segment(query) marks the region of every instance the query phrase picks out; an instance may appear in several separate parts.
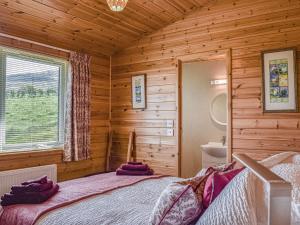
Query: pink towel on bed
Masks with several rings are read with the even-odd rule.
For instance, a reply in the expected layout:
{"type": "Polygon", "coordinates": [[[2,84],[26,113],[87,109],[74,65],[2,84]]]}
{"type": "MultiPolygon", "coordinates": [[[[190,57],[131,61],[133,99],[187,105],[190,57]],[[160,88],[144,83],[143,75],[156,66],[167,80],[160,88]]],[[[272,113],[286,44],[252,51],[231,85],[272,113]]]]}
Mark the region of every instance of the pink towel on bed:
{"type": "Polygon", "coordinates": [[[26,185],[34,183],[39,183],[40,184],[47,183],[48,179],[47,181],[47,176],[44,176],[35,180],[33,180],[27,181],[22,183],[22,185],[26,185]]]}
{"type": "Polygon", "coordinates": [[[127,164],[134,165],[142,165],[144,163],[140,162],[127,162],[127,164]]]}
{"type": "Polygon", "coordinates": [[[48,179],[47,183],[32,183],[25,185],[15,185],[11,187],[12,194],[18,194],[26,192],[41,192],[46,191],[52,188],[53,186],[53,181],[49,180],[48,179]]]}
{"type": "Polygon", "coordinates": [[[38,179],[21,183],[24,185],[15,185],[11,187],[11,192],[6,194],[5,195],[1,197],[1,200],[0,205],[5,206],[16,204],[36,204],[41,203],[47,200],[55,194],[56,194],[59,188],[59,186],[57,185],[53,185],[53,181],[49,180],[47,180],[47,176],[44,176],[38,179]]]}
{"type": "Polygon", "coordinates": [[[153,175],[154,173],[152,169],[146,164],[144,164],[140,162],[129,162],[126,164],[122,164],[116,171],[116,175],[121,175],[138,176],[146,176],[153,175]]]}
{"type": "Polygon", "coordinates": [[[120,168],[116,170],[116,175],[121,175],[136,176],[146,176],[153,175],[153,170],[149,169],[145,171],[132,170],[128,170],[120,169],[120,168]]]}
{"type": "Polygon", "coordinates": [[[12,205],[17,204],[38,204],[43,202],[47,200],[53,196],[58,192],[59,188],[59,187],[56,183],[54,186],[50,187],[50,189],[40,192],[26,192],[15,194],[5,194],[5,195],[1,197],[1,205],[4,206],[12,205]]]}
{"type": "Polygon", "coordinates": [[[59,183],[60,188],[57,194],[51,198],[44,202],[40,204],[28,204],[12,205],[3,207],[3,211],[0,217],[0,225],[33,225],[37,221],[39,217],[46,213],[50,211],[70,204],[84,199],[93,196],[97,195],[120,188],[132,185],[139,182],[150,179],[157,179],[165,176],[164,175],[142,176],[116,176],[115,173],[108,173],[104,174],[96,175],[92,176],[59,183]]]}
{"type": "Polygon", "coordinates": [[[137,171],[145,171],[149,170],[149,166],[146,164],[122,164],[120,168],[120,169],[124,170],[137,171]]]}

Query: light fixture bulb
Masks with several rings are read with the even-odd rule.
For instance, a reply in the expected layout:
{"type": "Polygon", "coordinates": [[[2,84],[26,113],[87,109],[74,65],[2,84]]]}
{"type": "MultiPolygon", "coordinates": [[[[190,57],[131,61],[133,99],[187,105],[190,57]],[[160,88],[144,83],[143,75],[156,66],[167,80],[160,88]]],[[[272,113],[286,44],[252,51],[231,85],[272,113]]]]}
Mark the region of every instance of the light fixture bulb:
{"type": "Polygon", "coordinates": [[[107,0],[107,3],[112,11],[119,12],[123,10],[125,9],[123,8],[125,8],[128,1],[129,0],[107,0]]]}

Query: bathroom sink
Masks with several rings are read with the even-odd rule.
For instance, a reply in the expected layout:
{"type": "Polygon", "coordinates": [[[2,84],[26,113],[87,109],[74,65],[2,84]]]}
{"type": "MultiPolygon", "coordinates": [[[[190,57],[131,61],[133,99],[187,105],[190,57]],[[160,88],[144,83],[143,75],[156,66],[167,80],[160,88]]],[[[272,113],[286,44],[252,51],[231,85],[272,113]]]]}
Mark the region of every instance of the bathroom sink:
{"type": "Polygon", "coordinates": [[[226,157],[227,147],[228,146],[221,144],[223,143],[213,142],[209,142],[208,144],[202,145],[201,146],[203,151],[210,155],[211,156],[218,158],[222,158],[226,157]]]}

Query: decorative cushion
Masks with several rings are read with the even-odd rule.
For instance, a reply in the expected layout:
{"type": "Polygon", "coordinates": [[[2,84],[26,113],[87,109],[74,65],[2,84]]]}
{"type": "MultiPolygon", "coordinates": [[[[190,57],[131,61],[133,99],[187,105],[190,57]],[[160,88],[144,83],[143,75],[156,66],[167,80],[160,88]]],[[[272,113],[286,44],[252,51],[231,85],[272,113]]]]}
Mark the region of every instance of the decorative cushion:
{"type": "Polygon", "coordinates": [[[235,169],[224,172],[215,171],[211,173],[210,174],[205,185],[203,199],[203,205],[205,209],[209,207],[209,206],[213,201],[221,192],[226,185],[240,172],[245,168],[241,168],[239,169],[235,169]]]}
{"type": "MultiPolygon", "coordinates": [[[[269,188],[264,186],[263,182],[256,177],[251,170],[246,168],[231,180],[231,182],[224,188],[220,194],[205,211],[196,224],[197,225],[223,225],[227,224],[234,225],[263,225],[267,224],[267,198],[266,194],[269,188]],[[263,183],[259,185],[259,187],[257,183],[263,183]]],[[[279,170],[283,171],[281,166],[275,166],[281,163],[295,163],[295,158],[290,159],[297,153],[284,152],[270,157],[262,161],[261,164],[269,168],[272,168],[273,172],[280,176],[279,170]]],[[[295,218],[296,214],[292,212],[291,224],[300,224],[300,221],[295,218]]],[[[297,172],[289,169],[282,173],[290,172],[297,175],[297,172]]],[[[293,208],[293,201],[292,206],[293,208]]]]}
{"type": "Polygon", "coordinates": [[[236,163],[234,160],[233,162],[225,164],[220,166],[205,168],[200,170],[196,175],[196,177],[199,176],[201,176],[214,172],[214,171],[225,172],[233,169],[236,163]]]}
{"type": "Polygon", "coordinates": [[[210,167],[207,169],[205,174],[209,174],[213,172],[226,172],[231,170],[235,168],[234,167],[236,163],[236,161],[232,161],[234,162],[229,163],[219,166],[214,167],[210,167]]]}
{"type": "Polygon", "coordinates": [[[205,185],[208,175],[207,176],[197,177],[174,183],[170,185],[163,191],[156,204],[150,218],[149,224],[154,225],[186,225],[192,222],[197,220],[201,214],[203,209],[202,202],[203,194],[205,185]]]}
{"type": "MultiPolygon", "coordinates": [[[[196,225],[258,225],[256,222],[256,216],[255,191],[256,193],[255,184],[255,175],[248,169],[243,170],[243,171],[233,178],[231,182],[224,188],[220,194],[205,211],[201,216],[196,225]]],[[[265,225],[266,223],[260,224],[265,225]]]]}

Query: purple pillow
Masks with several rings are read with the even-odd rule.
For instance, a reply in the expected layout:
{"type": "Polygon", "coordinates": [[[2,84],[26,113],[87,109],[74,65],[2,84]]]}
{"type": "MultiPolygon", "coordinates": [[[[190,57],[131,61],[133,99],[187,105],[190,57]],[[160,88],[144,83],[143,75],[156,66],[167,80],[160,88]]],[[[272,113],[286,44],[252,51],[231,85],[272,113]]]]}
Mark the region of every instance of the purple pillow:
{"type": "Polygon", "coordinates": [[[205,209],[209,207],[209,206],[213,201],[221,192],[226,185],[239,173],[245,168],[241,168],[239,169],[234,169],[229,171],[223,172],[216,171],[210,174],[207,180],[204,188],[203,201],[203,205],[205,209]]]}

